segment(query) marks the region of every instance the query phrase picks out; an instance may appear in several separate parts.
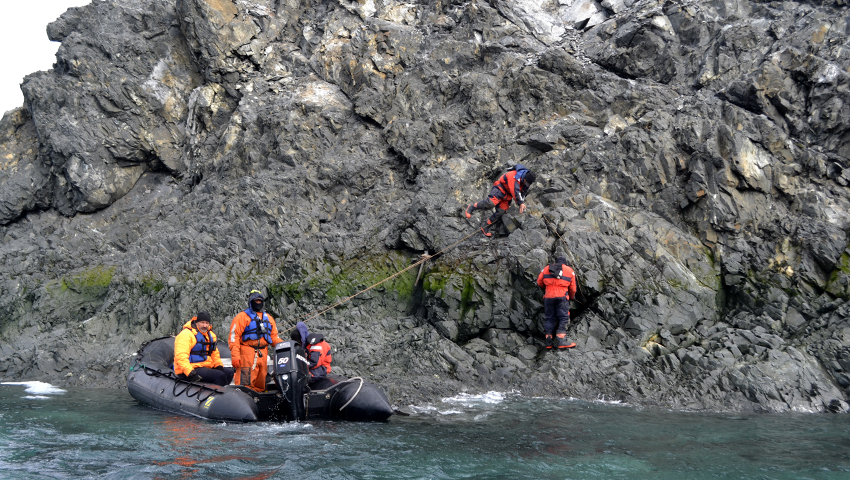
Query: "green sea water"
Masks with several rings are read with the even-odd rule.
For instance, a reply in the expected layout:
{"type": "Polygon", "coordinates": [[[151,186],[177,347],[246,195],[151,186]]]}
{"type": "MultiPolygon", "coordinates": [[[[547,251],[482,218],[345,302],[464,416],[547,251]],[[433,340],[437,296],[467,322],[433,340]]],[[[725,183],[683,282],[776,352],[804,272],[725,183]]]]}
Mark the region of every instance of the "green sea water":
{"type": "Polygon", "coordinates": [[[495,392],[484,395],[462,395],[412,407],[413,416],[394,416],[383,424],[330,421],[243,424],[214,422],[157,411],[139,404],[124,390],[80,389],[59,390],[42,383],[0,384],[0,479],[58,479],[81,478],[126,479],[705,479],[850,479],[850,415],[808,414],[763,414],[759,415],[684,413],[564,399],[534,398],[495,392]]]}

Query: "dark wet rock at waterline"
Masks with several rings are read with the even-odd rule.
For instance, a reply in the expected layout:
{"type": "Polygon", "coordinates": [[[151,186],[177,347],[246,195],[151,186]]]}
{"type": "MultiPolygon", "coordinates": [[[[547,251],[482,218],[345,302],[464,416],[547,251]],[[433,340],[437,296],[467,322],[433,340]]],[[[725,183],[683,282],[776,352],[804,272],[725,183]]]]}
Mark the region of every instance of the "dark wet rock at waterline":
{"type": "Polygon", "coordinates": [[[468,236],[488,214],[460,215],[466,203],[483,198],[498,175],[519,161],[539,174],[525,215],[512,208],[491,240],[478,235],[307,323],[335,346],[334,370],[382,384],[396,405],[433,400],[459,391],[520,390],[528,394],[613,399],[675,408],[748,411],[847,411],[850,388],[850,249],[848,37],[850,18],[842,2],[474,1],[470,2],[151,0],[96,1],[70,10],[46,29],[51,39],[62,42],[53,70],[30,74],[22,84],[26,104],[0,121],[0,312],[0,379],[39,379],[64,385],[119,386],[141,342],[175,332],[196,310],[208,310],[222,337],[252,287],[266,290],[269,310],[286,329],[301,317],[349,296],[468,236]],[[537,272],[557,254],[567,255],[581,282],[569,335],[579,346],[567,352],[545,352],[542,343],[542,296],[535,283],[537,272]]]}

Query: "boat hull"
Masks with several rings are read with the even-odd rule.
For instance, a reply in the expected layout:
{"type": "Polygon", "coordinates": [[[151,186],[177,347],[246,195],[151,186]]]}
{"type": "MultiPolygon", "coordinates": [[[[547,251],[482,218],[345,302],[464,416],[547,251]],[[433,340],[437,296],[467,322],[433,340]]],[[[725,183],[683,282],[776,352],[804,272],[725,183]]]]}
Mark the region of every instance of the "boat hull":
{"type": "Polygon", "coordinates": [[[251,397],[243,392],[230,386],[222,387],[215,385],[181,382],[162,376],[151,375],[143,370],[129,373],[127,386],[129,393],[138,401],[157,409],[215,420],[228,421],[252,422],[260,419],[258,407],[251,397]]]}
{"type": "MultiPolygon", "coordinates": [[[[167,337],[154,340],[142,346],[137,354],[136,362],[128,374],[127,385],[129,393],[141,403],[161,410],[220,421],[252,422],[257,421],[295,421],[288,399],[276,389],[275,381],[270,379],[267,392],[257,392],[246,387],[233,385],[223,386],[190,382],[178,378],[170,368],[173,357],[174,337],[167,337]]],[[[358,421],[384,421],[394,413],[391,405],[381,389],[358,378],[348,379],[344,377],[333,376],[312,383],[300,397],[305,407],[304,418],[319,419],[340,419],[358,421]]],[[[223,360],[230,360],[230,352],[226,345],[219,341],[218,347],[223,360]]]]}

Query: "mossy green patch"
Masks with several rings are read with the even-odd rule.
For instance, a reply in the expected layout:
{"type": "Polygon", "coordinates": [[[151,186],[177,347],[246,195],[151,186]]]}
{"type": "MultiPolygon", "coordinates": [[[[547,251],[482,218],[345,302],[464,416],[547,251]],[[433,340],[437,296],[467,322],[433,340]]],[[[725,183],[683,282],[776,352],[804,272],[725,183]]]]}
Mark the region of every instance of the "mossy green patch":
{"type": "Polygon", "coordinates": [[[60,281],[60,288],[62,292],[70,290],[79,294],[94,297],[104,294],[112,280],[115,267],[111,266],[96,266],[65,278],[60,281]]]}
{"type": "Polygon", "coordinates": [[[846,274],[850,274],[850,255],[845,251],[840,257],[838,262],[836,266],[836,271],[832,272],[834,276],[838,271],[842,272],[846,274]]]}
{"type": "Polygon", "coordinates": [[[672,278],[668,278],[667,281],[671,288],[679,290],[686,290],[687,288],[687,284],[677,279],[672,278]]]}
{"type": "Polygon", "coordinates": [[[441,265],[432,270],[423,277],[423,290],[433,293],[443,290],[451,279],[453,274],[445,265],[441,265]]]}
{"type": "Polygon", "coordinates": [[[468,312],[476,308],[475,293],[476,281],[473,275],[466,273],[469,269],[469,265],[447,265],[443,264],[435,267],[425,275],[422,284],[425,291],[432,294],[436,294],[444,290],[450,285],[456,289],[460,289],[460,318],[464,318],[468,312]]]}
{"type": "Polygon", "coordinates": [[[295,301],[300,301],[304,294],[302,285],[298,283],[286,283],[284,284],[270,284],[267,289],[268,292],[271,298],[280,298],[284,296],[289,299],[295,301]]]}
{"type": "Polygon", "coordinates": [[[145,295],[153,295],[159,292],[164,289],[166,285],[164,281],[160,278],[152,275],[147,275],[139,278],[139,284],[142,290],[145,295]]]}
{"type": "Polygon", "coordinates": [[[716,268],[717,263],[714,250],[708,247],[704,247],[704,252],[705,250],[706,255],[710,262],[711,268],[716,268]]]}
{"type": "Polygon", "coordinates": [[[474,287],[474,277],[465,273],[471,270],[471,262],[465,262],[452,265],[440,264],[433,266],[429,269],[428,273],[423,276],[422,284],[424,290],[430,293],[435,293],[445,289],[449,282],[461,278],[464,288],[471,283],[474,287]]]}
{"type": "Polygon", "coordinates": [[[325,290],[326,301],[330,302],[337,301],[355,294],[369,287],[396,292],[402,300],[412,298],[418,267],[403,272],[410,264],[410,258],[395,252],[390,252],[384,255],[353,259],[340,265],[325,269],[317,268],[317,272],[311,274],[305,282],[308,288],[325,290]]]}
{"type": "Polygon", "coordinates": [[[838,297],[846,299],[850,298],[850,255],[845,252],[840,257],[835,268],[830,275],[825,288],[827,291],[838,297]]]}
{"type": "Polygon", "coordinates": [[[464,318],[473,305],[473,296],[475,292],[475,280],[470,276],[463,276],[463,288],[461,296],[461,312],[460,319],[464,318]]]}

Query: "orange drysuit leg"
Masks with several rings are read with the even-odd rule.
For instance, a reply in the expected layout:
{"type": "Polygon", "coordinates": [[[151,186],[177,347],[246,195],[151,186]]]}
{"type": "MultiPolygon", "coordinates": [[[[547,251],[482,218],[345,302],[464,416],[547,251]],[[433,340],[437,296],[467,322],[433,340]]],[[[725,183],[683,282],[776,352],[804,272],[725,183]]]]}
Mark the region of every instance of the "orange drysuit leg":
{"type": "Polygon", "coordinates": [[[234,383],[238,385],[244,385],[260,392],[265,391],[267,368],[267,348],[256,350],[249,346],[243,345],[240,347],[241,357],[242,372],[237,371],[237,373],[234,377],[234,383]],[[250,369],[250,379],[243,378],[242,374],[246,369],[250,369]]]}
{"type": "Polygon", "coordinates": [[[247,345],[241,345],[239,350],[241,365],[241,369],[237,369],[236,373],[234,376],[234,384],[239,385],[243,385],[251,387],[254,385],[252,381],[254,374],[254,362],[260,362],[256,358],[258,352],[253,348],[247,345]],[[251,375],[245,379],[243,374],[247,369],[251,369],[251,375]]]}
{"type": "Polygon", "coordinates": [[[266,378],[268,369],[267,360],[267,349],[258,350],[257,365],[251,372],[251,387],[260,392],[265,391],[266,383],[266,378]]]}

